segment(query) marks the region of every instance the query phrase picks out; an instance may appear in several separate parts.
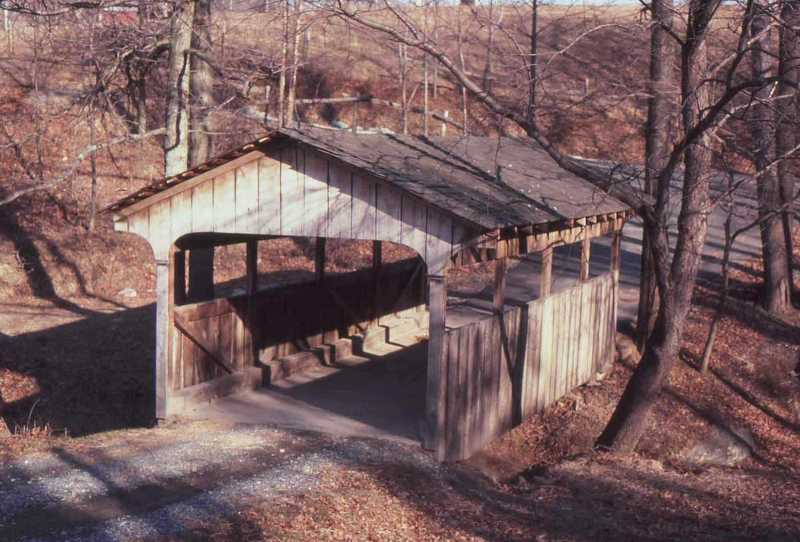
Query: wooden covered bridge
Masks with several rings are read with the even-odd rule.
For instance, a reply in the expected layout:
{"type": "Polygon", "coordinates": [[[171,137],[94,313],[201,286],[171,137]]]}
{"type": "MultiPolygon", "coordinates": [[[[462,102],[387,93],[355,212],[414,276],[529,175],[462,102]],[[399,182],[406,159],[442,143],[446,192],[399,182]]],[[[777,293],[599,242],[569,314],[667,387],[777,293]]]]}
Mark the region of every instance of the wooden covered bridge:
{"type": "MultiPolygon", "coordinates": [[[[590,379],[614,354],[620,233],[631,209],[562,169],[532,143],[506,138],[419,138],[389,134],[366,134],[306,128],[278,130],[198,167],[138,191],[111,206],[116,230],[138,234],[148,240],[156,258],[157,296],[155,380],[157,418],[169,417],[195,402],[274,379],[275,360],[302,349],[312,349],[327,360],[345,337],[362,334],[386,315],[411,310],[428,322],[427,381],[421,440],[443,461],[465,458],[514,425],[590,379]],[[246,243],[246,293],[217,299],[186,298],[187,254],[230,243],[246,243]],[[317,239],[317,275],[312,283],[259,290],[256,257],[259,240],[295,236],[317,239]],[[454,324],[448,322],[447,274],[449,269],[496,260],[491,311],[454,324]],[[373,240],[373,268],[336,277],[323,277],[325,239],[373,240]],[[540,253],[538,292],[522,302],[506,302],[506,261],[540,253]],[[564,244],[580,247],[579,269],[569,288],[551,291],[553,251],[564,244]],[[418,253],[416,261],[383,266],[380,261],[381,241],[402,244],[418,253]],[[592,239],[610,237],[610,264],[593,278],[588,271],[592,239]]],[[[200,262],[188,274],[201,275],[200,262]]]]}

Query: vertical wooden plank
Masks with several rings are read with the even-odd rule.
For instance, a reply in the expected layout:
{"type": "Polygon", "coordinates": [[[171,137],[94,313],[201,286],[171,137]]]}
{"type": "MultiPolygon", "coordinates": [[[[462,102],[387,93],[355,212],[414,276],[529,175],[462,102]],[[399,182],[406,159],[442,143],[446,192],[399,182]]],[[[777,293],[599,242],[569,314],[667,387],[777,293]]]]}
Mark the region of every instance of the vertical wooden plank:
{"type": "Polygon", "coordinates": [[[177,261],[182,258],[177,256],[177,252],[174,246],[169,250],[169,274],[167,288],[168,312],[167,345],[166,344],[167,351],[166,355],[167,359],[166,384],[165,384],[167,395],[174,386],[176,372],[175,367],[178,361],[176,354],[176,343],[177,335],[174,324],[175,301],[176,297],[175,292],[178,281],[177,276],[179,272],[177,261]]]}
{"type": "Polygon", "coordinates": [[[610,276],[607,280],[603,281],[605,287],[606,295],[603,301],[603,305],[606,315],[608,334],[606,338],[606,353],[603,359],[603,364],[608,363],[613,363],[615,352],[615,346],[617,331],[617,321],[615,317],[613,301],[614,297],[614,286],[610,276]]]}
{"type": "Polygon", "coordinates": [[[171,229],[173,242],[182,236],[192,231],[192,190],[186,190],[174,195],[171,199],[171,229]]]}
{"type": "Polygon", "coordinates": [[[305,149],[304,194],[304,216],[303,231],[306,236],[323,237],[327,235],[328,215],[329,206],[328,201],[328,161],[316,152],[310,149],[305,149]]]}
{"type": "Polygon", "coordinates": [[[470,397],[471,405],[471,418],[467,441],[467,448],[470,452],[473,450],[472,443],[479,438],[482,428],[483,417],[482,408],[482,397],[483,375],[481,366],[484,346],[484,338],[480,331],[480,322],[473,322],[463,327],[469,327],[469,334],[471,341],[469,363],[467,369],[469,376],[469,380],[472,392],[470,397]]]}
{"type": "Polygon", "coordinates": [[[426,257],[426,233],[427,227],[426,222],[427,218],[425,205],[417,198],[403,192],[401,201],[402,209],[402,223],[401,232],[402,243],[416,251],[425,261],[426,257]]]}
{"type": "Polygon", "coordinates": [[[214,231],[213,218],[214,218],[213,203],[213,181],[210,180],[195,187],[192,191],[192,228],[193,232],[210,232],[214,231]]]}
{"type": "MultiPolygon", "coordinates": [[[[238,318],[235,313],[225,313],[209,321],[214,324],[210,331],[210,343],[209,345],[219,358],[226,360],[231,367],[235,369],[238,365],[235,346],[236,330],[236,325],[238,318]]],[[[209,375],[212,379],[225,374],[212,359],[214,371],[209,375]]]]}
{"type": "Polygon", "coordinates": [[[397,188],[384,184],[379,184],[377,191],[377,234],[376,238],[397,243],[400,243],[402,238],[402,193],[397,188]]]}
{"type": "Polygon", "coordinates": [[[444,275],[428,275],[428,282],[430,317],[430,323],[428,347],[427,381],[426,404],[426,445],[434,449],[438,460],[443,461],[446,457],[445,424],[445,401],[447,389],[447,360],[444,356],[445,352],[444,340],[446,319],[446,302],[447,296],[446,279],[444,275]]]}
{"type": "Polygon", "coordinates": [[[591,302],[591,293],[594,287],[594,280],[581,286],[580,295],[581,310],[578,330],[579,336],[579,382],[582,384],[587,382],[590,376],[589,365],[591,361],[590,355],[591,329],[589,326],[589,322],[592,309],[591,302]]]}
{"type": "Polygon", "coordinates": [[[505,258],[500,259],[495,261],[494,285],[493,298],[493,307],[496,314],[503,314],[507,277],[507,262],[505,258]]]}
{"type": "Polygon", "coordinates": [[[461,413],[460,440],[460,447],[464,455],[472,454],[469,446],[471,432],[474,425],[475,413],[474,398],[475,400],[473,367],[474,345],[475,335],[473,326],[463,326],[458,328],[459,336],[459,374],[458,379],[461,399],[459,409],[461,413]]]}
{"type": "Polygon", "coordinates": [[[498,433],[500,422],[500,402],[501,380],[503,357],[503,350],[501,334],[501,315],[497,315],[491,321],[491,329],[493,347],[492,352],[492,414],[491,418],[492,422],[490,432],[485,438],[485,442],[488,442],[492,437],[498,433]]]}
{"type": "Polygon", "coordinates": [[[317,283],[321,283],[324,281],[326,260],[326,239],[323,237],[317,237],[315,245],[315,261],[314,265],[315,275],[315,279],[317,283]]]}
{"type": "Polygon", "coordinates": [[[579,279],[580,282],[585,282],[589,277],[589,268],[591,249],[591,242],[587,235],[581,242],[580,262],[579,279]]]}
{"type": "Polygon", "coordinates": [[[376,239],[376,220],[377,212],[375,204],[375,191],[376,187],[375,182],[360,174],[354,172],[353,179],[353,190],[352,194],[353,200],[352,231],[353,238],[358,239],[376,239]]]}
{"type": "Polygon", "coordinates": [[[235,171],[232,170],[224,173],[214,179],[213,184],[213,206],[214,228],[215,232],[236,233],[236,192],[235,188],[236,178],[235,171]]]}
{"type": "Polygon", "coordinates": [[[127,218],[129,232],[134,233],[144,238],[148,239],[150,234],[149,223],[149,209],[143,209],[143,210],[133,214],[127,218]]]}
{"type": "Polygon", "coordinates": [[[381,311],[381,282],[383,251],[382,241],[374,240],[372,243],[372,295],[370,301],[370,317],[373,321],[373,324],[378,324],[381,316],[383,315],[381,311]]]}
{"type": "Polygon", "coordinates": [[[558,297],[554,296],[553,302],[551,307],[553,323],[551,330],[551,345],[550,356],[551,360],[547,396],[548,397],[547,406],[549,406],[558,398],[557,393],[557,386],[559,365],[560,361],[559,356],[559,349],[558,332],[559,330],[558,321],[560,317],[560,305],[558,297]]]}
{"type": "Polygon", "coordinates": [[[156,264],[156,308],[155,337],[156,341],[155,350],[155,373],[156,419],[163,419],[167,416],[168,384],[167,372],[169,343],[168,338],[171,325],[169,299],[169,262],[166,257],[157,255],[156,264]]]}
{"type": "Polygon", "coordinates": [[[281,186],[281,235],[303,235],[302,227],[303,223],[304,203],[303,156],[294,145],[281,149],[281,178],[280,182],[281,186]]]}
{"type": "Polygon", "coordinates": [[[581,337],[580,333],[581,317],[583,308],[582,303],[582,287],[575,292],[571,299],[573,306],[573,316],[571,320],[571,329],[572,331],[570,339],[572,343],[572,366],[571,389],[583,384],[580,378],[580,355],[581,337]]]}
{"type": "Polygon", "coordinates": [[[352,238],[352,176],[349,169],[337,163],[330,163],[330,181],[328,189],[328,203],[329,207],[328,214],[328,227],[327,236],[335,238],[352,238]]]}
{"type": "Polygon", "coordinates": [[[559,366],[560,364],[559,398],[564,397],[569,391],[568,386],[570,355],[570,339],[572,330],[569,326],[571,317],[571,301],[570,291],[563,293],[560,297],[562,309],[561,310],[561,317],[557,323],[559,329],[560,353],[559,366]]]}
{"type": "Polygon", "coordinates": [[[539,386],[542,377],[541,362],[542,303],[535,301],[529,304],[528,325],[528,340],[526,358],[526,365],[523,397],[525,401],[526,409],[522,415],[528,417],[540,411],[541,397],[539,386]]]}
{"type": "Polygon", "coordinates": [[[245,349],[244,354],[247,358],[242,365],[255,365],[257,362],[257,351],[255,345],[257,342],[258,330],[256,314],[256,301],[255,296],[258,290],[258,271],[257,267],[258,249],[258,240],[249,240],[246,245],[246,287],[247,293],[246,310],[244,330],[245,349]]]}
{"type": "Polygon", "coordinates": [[[176,250],[173,256],[173,268],[171,288],[173,297],[173,305],[181,305],[186,303],[186,251],[176,250]]]}
{"type": "Polygon", "coordinates": [[[281,225],[281,173],[280,150],[267,156],[260,158],[258,162],[258,190],[260,233],[267,235],[279,234],[282,230],[281,225]]]}
{"type": "Polygon", "coordinates": [[[576,288],[573,288],[564,293],[563,300],[565,307],[565,318],[561,323],[562,331],[561,336],[564,343],[564,350],[565,354],[563,359],[564,371],[563,387],[561,393],[563,398],[571,389],[571,385],[573,358],[574,331],[576,328],[572,327],[572,323],[575,306],[573,302],[573,296],[576,288]]]}
{"type": "Polygon", "coordinates": [[[194,368],[194,345],[189,338],[182,334],[181,335],[181,349],[182,355],[180,371],[181,375],[180,379],[182,384],[180,387],[183,388],[192,385],[192,380],[194,368]]]}
{"type": "Polygon", "coordinates": [[[460,348],[459,333],[457,329],[446,332],[444,339],[446,345],[447,369],[446,414],[446,423],[445,421],[447,456],[447,460],[457,460],[463,458],[463,451],[461,447],[461,434],[462,420],[465,413],[460,408],[460,400],[461,390],[459,386],[459,368],[460,348]]]}
{"type": "Polygon", "coordinates": [[[256,234],[260,232],[259,203],[259,160],[255,159],[235,169],[235,195],[236,229],[238,233],[247,233],[256,234]]]}
{"type": "Polygon", "coordinates": [[[172,245],[171,222],[171,205],[170,200],[163,200],[149,207],[149,227],[150,235],[148,239],[157,259],[161,255],[166,261],[172,245]]]}
{"type": "Polygon", "coordinates": [[[429,272],[441,272],[450,264],[450,255],[452,239],[452,219],[447,215],[435,209],[427,207],[426,234],[426,246],[425,259],[429,272]]]}
{"type": "Polygon", "coordinates": [[[540,297],[546,297],[550,295],[552,287],[552,274],[553,252],[553,248],[549,247],[542,251],[541,269],[540,276],[540,297]]]}

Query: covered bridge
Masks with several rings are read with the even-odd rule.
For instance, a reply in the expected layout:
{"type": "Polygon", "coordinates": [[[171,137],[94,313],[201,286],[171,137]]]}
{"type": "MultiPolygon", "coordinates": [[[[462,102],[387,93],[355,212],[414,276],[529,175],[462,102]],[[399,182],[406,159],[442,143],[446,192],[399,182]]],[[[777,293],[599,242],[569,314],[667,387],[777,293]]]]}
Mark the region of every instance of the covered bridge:
{"type": "MultiPolygon", "coordinates": [[[[300,349],[313,349],[326,359],[342,338],[364,333],[384,316],[409,309],[428,321],[427,380],[421,438],[440,460],[465,459],[493,438],[588,380],[613,356],[621,228],[632,211],[622,203],[556,166],[546,153],[529,143],[508,138],[428,138],[304,128],[278,130],[202,165],[131,194],[110,207],[116,230],[138,234],[149,241],[157,261],[156,376],[156,417],[163,418],[179,412],[195,401],[225,394],[240,386],[256,386],[275,378],[275,360],[300,349]],[[229,243],[246,243],[247,288],[244,294],[216,299],[186,299],[187,253],[229,243]],[[318,275],[312,284],[258,290],[256,256],[259,240],[288,236],[316,238],[318,275]],[[448,321],[447,273],[450,269],[496,260],[490,312],[453,324],[448,321]],[[373,240],[373,268],[341,277],[323,277],[325,239],[373,240]],[[536,295],[514,304],[506,303],[506,261],[540,253],[536,295]],[[580,247],[577,277],[561,292],[551,291],[553,251],[564,244],[580,247]],[[411,265],[381,265],[381,241],[403,244],[419,254],[411,265]],[[610,237],[610,264],[591,278],[588,263],[593,238],[610,237]]],[[[201,263],[193,263],[188,275],[202,275],[201,263]]]]}

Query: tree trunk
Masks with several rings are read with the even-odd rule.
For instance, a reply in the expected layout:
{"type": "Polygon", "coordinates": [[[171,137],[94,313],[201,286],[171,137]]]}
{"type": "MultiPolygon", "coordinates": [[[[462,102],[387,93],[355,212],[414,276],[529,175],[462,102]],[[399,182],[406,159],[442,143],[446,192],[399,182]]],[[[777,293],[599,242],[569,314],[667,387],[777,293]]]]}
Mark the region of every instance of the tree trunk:
{"type": "MultiPolygon", "coordinates": [[[[720,294],[720,298],[711,324],[701,360],[700,369],[703,374],[707,373],[710,366],[710,361],[718,331],[720,321],[729,297],[729,293],[730,257],[732,246],[736,236],[732,231],[732,226],[734,207],[733,194],[729,194],[723,204],[726,214],[726,218],[724,224],[724,234],[725,238],[723,250],[723,256],[721,264],[722,290],[720,294]]],[[[733,175],[729,175],[729,190],[733,190],[733,175]]]]}
{"type": "Polygon", "coordinates": [[[281,57],[281,69],[279,74],[278,91],[278,121],[280,128],[286,125],[286,77],[288,66],[289,42],[289,0],[284,0],[282,6],[283,10],[282,15],[282,23],[283,33],[281,57]]]}
{"type": "MultiPolygon", "coordinates": [[[[660,195],[663,200],[654,218],[661,223],[653,226],[666,229],[666,212],[669,204],[670,186],[658,187],[658,174],[664,169],[669,159],[672,136],[671,131],[671,119],[673,107],[670,95],[675,89],[675,74],[672,67],[673,51],[671,32],[673,25],[673,0],[655,0],[651,3],[653,26],[651,36],[650,65],[650,96],[648,100],[648,115],[646,127],[645,166],[645,192],[652,196],[660,195]]],[[[645,227],[643,231],[640,284],[640,295],[637,319],[638,348],[643,352],[647,341],[654,327],[658,309],[658,293],[650,242],[649,228],[645,227]]]]}
{"type": "MultiPolygon", "coordinates": [[[[800,85],[800,0],[783,0],[781,16],[778,74],[780,79],[776,93],[779,98],[774,106],[777,114],[776,143],[776,155],[781,158],[790,153],[797,156],[792,150],[800,141],[796,133],[800,128],[800,93],[797,89],[800,85]]],[[[792,230],[794,223],[792,210],[789,206],[793,200],[796,182],[791,160],[782,159],[777,165],[781,204],[785,206],[782,215],[782,219],[786,246],[787,262],[790,267],[788,276],[792,278],[793,256],[792,230]]],[[[790,290],[794,287],[791,279],[789,283],[790,290]]]]}
{"type": "Polygon", "coordinates": [[[299,51],[301,28],[302,28],[301,15],[303,4],[303,0],[295,0],[295,12],[292,35],[291,60],[291,68],[287,101],[287,123],[292,123],[295,119],[296,96],[299,61],[299,51]]]}
{"type": "MultiPolygon", "coordinates": [[[[598,446],[622,452],[629,452],[635,449],[646,429],[649,414],[667,377],[677,361],[687,315],[691,307],[691,300],[707,231],[707,220],[710,209],[710,192],[709,173],[711,162],[711,137],[706,133],[687,146],[684,155],[684,177],[683,196],[678,221],[678,236],[669,275],[670,289],[660,288],[661,300],[653,332],[648,340],[643,358],[634,372],[607,426],[598,440],[598,446]]],[[[704,82],[707,65],[706,31],[719,1],[691,0],[686,38],[681,55],[681,90],[683,130],[687,135],[711,104],[710,84],[704,82]]],[[[651,237],[653,254],[660,260],[670,250],[665,235],[651,237]]]]}
{"type": "Polygon", "coordinates": [[[533,124],[535,120],[536,96],[536,86],[538,75],[538,0],[532,0],[531,8],[530,47],[529,72],[528,104],[527,111],[527,118],[529,123],[533,124]]]}
{"type": "MultiPolygon", "coordinates": [[[[462,72],[466,72],[466,67],[463,44],[463,24],[462,20],[463,16],[463,1],[457,8],[457,51],[459,58],[459,64],[462,72]]],[[[463,135],[468,135],[468,99],[466,87],[462,83],[461,87],[461,100],[463,123],[463,135]]]]}
{"type": "Polygon", "coordinates": [[[408,133],[408,107],[407,84],[407,62],[406,45],[402,43],[398,45],[398,49],[401,95],[401,123],[402,133],[407,136],[408,133]]]}
{"type": "MultiPolygon", "coordinates": [[[[210,160],[212,152],[212,144],[210,114],[215,104],[213,91],[215,75],[207,59],[211,56],[212,48],[210,30],[212,22],[211,17],[211,0],[195,0],[195,10],[192,28],[191,50],[199,54],[191,54],[190,88],[191,92],[190,111],[189,156],[188,163],[191,168],[210,160]]],[[[192,301],[202,301],[214,298],[214,247],[189,250],[188,295],[192,301]]]]}
{"type": "Polygon", "coordinates": [[[774,315],[786,312],[791,305],[789,283],[789,264],[780,211],[781,197],[778,179],[770,165],[775,158],[774,118],[771,100],[771,85],[766,84],[766,79],[769,75],[769,67],[765,57],[769,43],[768,33],[758,38],[765,30],[769,22],[769,14],[763,4],[756,3],[751,25],[751,35],[754,39],[751,50],[752,77],[754,81],[760,81],[764,84],[754,92],[754,100],[749,112],[749,123],[752,136],[753,154],[756,170],[762,172],[757,181],[761,240],[764,270],[764,287],[762,303],[765,309],[774,315]]]}
{"type": "Polygon", "coordinates": [[[184,0],[176,3],[172,18],[172,24],[168,72],[168,96],[166,112],[165,164],[165,175],[169,177],[188,170],[189,152],[189,110],[188,103],[190,88],[190,72],[189,51],[191,43],[195,6],[195,1],[184,0]]]}
{"type": "Polygon", "coordinates": [[[189,159],[189,167],[193,167],[205,162],[209,159],[212,153],[212,144],[210,115],[215,105],[214,92],[214,73],[207,60],[212,52],[210,29],[211,25],[211,0],[196,0],[195,12],[191,45],[192,51],[200,53],[191,55],[191,68],[190,81],[191,97],[189,159]]]}
{"type": "Polygon", "coordinates": [[[483,76],[483,89],[488,92],[491,92],[491,87],[493,75],[493,57],[494,35],[494,0],[489,0],[488,15],[489,19],[488,28],[488,39],[483,76]]]}

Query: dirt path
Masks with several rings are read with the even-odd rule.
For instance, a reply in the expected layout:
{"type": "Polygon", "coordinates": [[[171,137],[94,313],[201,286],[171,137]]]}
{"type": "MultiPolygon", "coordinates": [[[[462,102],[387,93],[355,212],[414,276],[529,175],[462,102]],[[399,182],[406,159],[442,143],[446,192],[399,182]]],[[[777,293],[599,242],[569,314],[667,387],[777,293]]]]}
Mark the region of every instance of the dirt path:
{"type": "Polygon", "coordinates": [[[399,464],[411,458],[428,470],[438,468],[426,455],[401,444],[355,439],[336,439],[310,433],[284,431],[261,427],[227,428],[210,424],[195,423],[123,434],[107,444],[86,444],[80,448],[55,448],[48,452],[27,456],[0,468],[0,540],[138,540],[156,537],[178,537],[218,518],[232,516],[256,502],[313,493],[323,473],[357,456],[367,462],[384,456],[399,464]]]}
{"type": "Polygon", "coordinates": [[[656,461],[627,457],[585,456],[563,462],[548,469],[528,472],[506,483],[493,483],[466,465],[441,466],[418,447],[371,439],[326,437],[317,434],[252,427],[226,427],[194,423],[143,431],[130,431],[22,458],[0,468],[0,540],[76,541],[191,540],[543,540],[750,540],[793,541],[800,535],[800,518],[796,512],[798,479],[794,472],[770,472],[758,468],[718,469],[690,472],[667,467],[656,461]]]}

